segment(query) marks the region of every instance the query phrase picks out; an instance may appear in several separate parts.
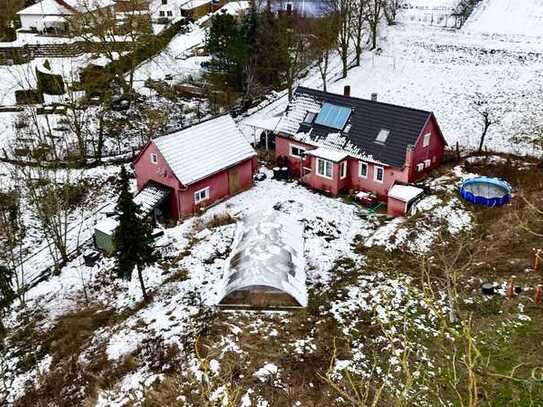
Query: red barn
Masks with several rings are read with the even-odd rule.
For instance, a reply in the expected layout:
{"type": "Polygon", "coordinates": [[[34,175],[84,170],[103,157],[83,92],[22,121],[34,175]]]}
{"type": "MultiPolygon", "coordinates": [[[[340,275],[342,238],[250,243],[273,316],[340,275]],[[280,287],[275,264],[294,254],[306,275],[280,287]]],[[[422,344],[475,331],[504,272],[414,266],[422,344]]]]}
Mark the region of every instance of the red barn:
{"type": "Polygon", "coordinates": [[[152,140],[145,146],[133,163],[137,178],[137,185],[139,191],[159,185],[169,192],[166,209],[172,218],[180,218],[194,214],[215,203],[252,186],[252,177],[256,167],[256,153],[241,133],[234,121],[228,114],[152,140]]]}
{"type": "Polygon", "coordinates": [[[334,195],[347,190],[363,191],[374,193],[380,201],[389,202],[389,213],[396,215],[406,212],[411,202],[398,201],[398,196],[389,198],[389,192],[394,185],[406,185],[422,179],[443,162],[446,143],[433,112],[415,109],[351,97],[347,86],[344,96],[312,89],[300,87],[295,92],[294,97],[278,126],[276,141],[276,159],[286,160],[291,171],[310,187],[334,195]]]}

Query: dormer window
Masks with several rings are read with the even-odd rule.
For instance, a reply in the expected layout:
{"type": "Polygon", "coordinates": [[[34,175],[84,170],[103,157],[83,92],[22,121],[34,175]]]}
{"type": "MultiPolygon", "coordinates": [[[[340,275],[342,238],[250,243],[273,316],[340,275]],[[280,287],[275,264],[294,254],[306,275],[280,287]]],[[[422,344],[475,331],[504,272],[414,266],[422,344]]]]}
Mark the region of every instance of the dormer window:
{"type": "Polygon", "coordinates": [[[307,112],[307,113],[304,119],[303,123],[308,124],[312,124],[316,116],[316,114],[312,112],[307,112]]]}
{"type": "Polygon", "coordinates": [[[381,129],[378,134],[375,140],[376,143],[381,144],[385,144],[390,133],[390,130],[386,129],[381,129]]]}

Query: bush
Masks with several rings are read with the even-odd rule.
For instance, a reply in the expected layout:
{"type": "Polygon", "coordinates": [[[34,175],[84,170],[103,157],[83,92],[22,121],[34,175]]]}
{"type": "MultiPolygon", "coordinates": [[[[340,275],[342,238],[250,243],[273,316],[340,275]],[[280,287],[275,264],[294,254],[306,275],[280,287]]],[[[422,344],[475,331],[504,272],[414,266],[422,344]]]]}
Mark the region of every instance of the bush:
{"type": "Polygon", "coordinates": [[[55,95],[61,95],[65,93],[65,87],[63,79],[61,75],[49,74],[36,69],[36,73],[38,88],[38,90],[46,94],[55,95]]]}

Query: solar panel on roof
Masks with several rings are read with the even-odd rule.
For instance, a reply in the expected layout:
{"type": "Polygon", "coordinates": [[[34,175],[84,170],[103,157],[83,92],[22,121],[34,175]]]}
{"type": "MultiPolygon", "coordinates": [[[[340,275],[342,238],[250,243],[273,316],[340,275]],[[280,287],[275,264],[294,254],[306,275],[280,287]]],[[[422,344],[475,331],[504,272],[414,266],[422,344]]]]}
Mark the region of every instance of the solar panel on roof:
{"type": "Polygon", "coordinates": [[[340,106],[329,103],[324,103],[320,111],[315,120],[316,125],[317,124],[336,129],[341,130],[344,128],[351,113],[351,109],[347,107],[340,106]]]}

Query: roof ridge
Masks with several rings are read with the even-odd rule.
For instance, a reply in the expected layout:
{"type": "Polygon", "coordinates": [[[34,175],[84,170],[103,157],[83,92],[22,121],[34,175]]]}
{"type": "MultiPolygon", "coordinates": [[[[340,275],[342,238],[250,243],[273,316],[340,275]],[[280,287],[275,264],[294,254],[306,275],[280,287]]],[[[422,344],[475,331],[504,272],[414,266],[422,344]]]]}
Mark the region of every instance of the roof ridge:
{"type": "Polygon", "coordinates": [[[324,95],[329,95],[342,98],[346,100],[353,99],[359,100],[371,103],[379,104],[389,106],[420,112],[428,113],[430,116],[434,112],[426,110],[414,108],[406,106],[390,103],[378,101],[373,101],[369,99],[359,98],[361,97],[347,96],[338,93],[334,93],[317,89],[301,86],[296,87],[296,93],[299,89],[304,90],[308,90],[313,92],[317,92],[324,95]]]}
{"type": "Polygon", "coordinates": [[[200,121],[196,123],[192,123],[186,126],[167,131],[159,136],[153,139],[154,140],[155,140],[178,133],[179,133],[190,128],[196,127],[200,125],[228,115],[229,116],[233,119],[230,115],[230,114],[231,113],[227,112],[222,114],[205,119],[200,121]]]}

